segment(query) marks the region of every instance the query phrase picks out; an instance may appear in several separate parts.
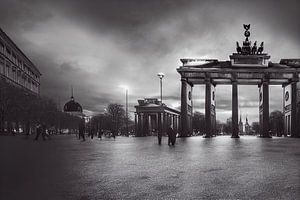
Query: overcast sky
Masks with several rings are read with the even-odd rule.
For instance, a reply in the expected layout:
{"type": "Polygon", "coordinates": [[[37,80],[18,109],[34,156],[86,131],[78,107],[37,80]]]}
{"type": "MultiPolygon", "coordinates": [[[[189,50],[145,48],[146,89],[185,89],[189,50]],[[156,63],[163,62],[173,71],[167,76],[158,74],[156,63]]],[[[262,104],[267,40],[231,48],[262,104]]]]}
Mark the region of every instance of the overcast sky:
{"type": "MultiPolygon", "coordinates": [[[[81,103],[85,111],[102,112],[109,103],[124,103],[126,93],[118,85],[128,85],[130,111],[133,111],[138,99],[159,96],[159,82],[156,72],[162,72],[166,73],[163,86],[164,100],[168,105],[176,107],[180,106],[180,77],[176,70],[180,64],[179,59],[184,57],[207,58],[215,58],[221,60],[228,60],[230,55],[235,51],[235,42],[244,40],[242,24],[251,24],[251,33],[250,40],[265,41],[265,51],[271,54],[271,62],[278,62],[282,58],[300,58],[300,22],[299,1],[285,1],[241,0],[220,1],[150,0],[134,0],[78,1],[68,0],[63,1],[13,0],[0,0],[0,26],[36,65],[42,73],[41,88],[41,94],[52,98],[63,105],[70,97],[71,84],[73,85],[75,100],[81,103]]],[[[239,86],[239,107],[244,119],[247,114],[250,122],[258,121],[258,88],[254,86],[239,86]]],[[[217,119],[224,121],[231,116],[231,86],[217,86],[217,119]]],[[[282,88],[277,86],[270,89],[270,110],[282,109],[282,88]]],[[[204,112],[204,86],[196,86],[193,95],[195,109],[204,112]]]]}

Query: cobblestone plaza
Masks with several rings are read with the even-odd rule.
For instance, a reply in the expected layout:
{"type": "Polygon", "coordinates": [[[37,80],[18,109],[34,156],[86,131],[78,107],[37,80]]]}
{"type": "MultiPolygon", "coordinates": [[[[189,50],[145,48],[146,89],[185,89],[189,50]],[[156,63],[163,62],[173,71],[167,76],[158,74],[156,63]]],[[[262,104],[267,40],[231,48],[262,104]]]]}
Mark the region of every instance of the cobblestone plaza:
{"type": "Polygon", "coordinates": [[[200,137],[179,138],[175,146],[167,146],[167,138],[163,138],[162,145],[158,146],[156,137],[129,138],[125,137],[118,137],[114,140],[110,138],[89,140],[82,142],[72,136],[62,135],[64,136],[53,136],[51,140],[43,141],[32,141],[33,138],[26,139],[22,136],[2,136],[0,142],[0,199],[98,199],[297,199],[300,195],[300,158],[299,139],[291,138],[260,138],[248,136],[244,136],[239,139],[233,139],[228,136],[223,136],[207,139],[200,137]]]}

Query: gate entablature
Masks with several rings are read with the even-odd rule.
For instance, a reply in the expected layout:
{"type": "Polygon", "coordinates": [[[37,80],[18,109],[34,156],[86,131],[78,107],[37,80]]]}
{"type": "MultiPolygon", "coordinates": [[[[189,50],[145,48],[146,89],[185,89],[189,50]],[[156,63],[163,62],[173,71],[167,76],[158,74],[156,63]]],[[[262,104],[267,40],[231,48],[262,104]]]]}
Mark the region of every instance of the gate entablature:
{"type": "MultiPolygon", "coordinates": [[[[278,63],[269,62],[270,57],[267,53],[263,53],[264,47],[263,41],[258,48],[256,40],[252,46],[249,39],[250,35],[250,25],[244,25],[245,31],[244,35],[246,37],[242,47],[240,47],[237,41],[237,52],[230,55],[230,61],[220,61],[216,59],[180,59],[183,65],[176,69],[181,76],[182,87],[181,102],[181,126],[183,130],[181,130],[182,136],[187,136],[190,134],[191,126],[188,122],[191,117],[188,111],[187,98],[186,92],[188,87],[192,87],[198,84],[205,84],[206,88],[205,103],[205,116],[207,129],[206,137],[211,137],[214,131],[213,122],[211,122],[211,115],[215,115],[215,113],[211,113],[212,108],[211,99],[211,92],[217,84],[228,84],[232,85],[232,118],[233,130],[232,137],[238,137],[238,84],[247,85],[256,85],[260,88],[259,95],[261,96],[260,101],[260,118],[261,130],[260,134],[265,137],[269,137],[269,85],[281,85],[285,87],[290,84],[293,85],[293,97],[292,106],[296,111],[297,91],[296,85],[299,80],[300,68],[300,59],[283,59],[278,63]]],[[[293,113],[290,121],[297,123],[298,121],[295,111],[290,113],[293,113]]],[[[295,126],[292,126],[292,133],[298,133],[295,126]]]]}
{"type": "Polygon", "coordinates": [[[253,85],[257,85],[261,83],[263,78],[267,76],[269,81],[271,85],[279,85],[291,83],[289,82],[296,77],[297,77],[300,72],[300,67],[294,66],[293,67],[276,63],[269,63],[268,68],[250,67],[232,67],[230,63],[226,62],[228,66],[224,67],[224,63],[222,67],[222,65],[216,64],[208,68],[206,64],[204,68],[200,65],[194,66],[180,66],[177,70],[181,75],[182,78],[186,78],[189,83],[194,84],[204,84],[207,77],[211,79],[214,84],[231,84],[231,79],[235,78],[239,84],[253,85]],[[235,74],[235,77],[232,75],[235,74]]]}

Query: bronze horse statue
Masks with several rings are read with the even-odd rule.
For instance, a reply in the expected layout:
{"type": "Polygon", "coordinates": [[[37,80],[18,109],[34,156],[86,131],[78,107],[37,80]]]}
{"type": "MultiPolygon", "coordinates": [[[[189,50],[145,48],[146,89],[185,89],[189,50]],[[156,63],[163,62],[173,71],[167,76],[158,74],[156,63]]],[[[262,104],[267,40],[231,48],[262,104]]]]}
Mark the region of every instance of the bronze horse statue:
{"type": "Polygon", "coordinates": [[[242,52],[242,48],[240,47],[238,42],[236,42],[237,47],[236,48],[238,54],[241,54],[242,52]]]}
{"type": "Polygon", "coordinates": [[[256,54],[257,50],[257,41],[255,41],[253,46],[251,50],[252,55],[253,54],[256,54]]]}
{"type": "Polygon", "coordinates": [[[261,42],[261,44],[257,51],[257,54],[262,54],[262,53],[264,49],[264,42],[261,42]]]}

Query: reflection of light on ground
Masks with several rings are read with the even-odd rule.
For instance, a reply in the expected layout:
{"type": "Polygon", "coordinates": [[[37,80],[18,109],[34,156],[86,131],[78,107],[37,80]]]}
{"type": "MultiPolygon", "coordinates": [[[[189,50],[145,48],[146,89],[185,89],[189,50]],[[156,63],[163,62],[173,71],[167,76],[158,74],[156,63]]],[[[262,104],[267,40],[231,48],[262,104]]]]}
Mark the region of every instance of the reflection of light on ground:
{"type": "Polygon", "coordinates": [[[0,177],[4,184],[1,185],[0,192],[1,199],[83,199],[83,195],[89,199],[187,199],[196,199],[203,195],[217,199],[260,199],[263,190],[264,199],[276,199],[283,196],[289,199],[297,199],[299,184],[299,147],[299,140],[291,138],[279,138],[265,139],[252,136],[242,136],[238,139],[233,139],[228,136],[220,136],[207,139],[200,137],[177,138],[176,146],[167,146],[167,137],[162,137],[162,145],[157,145],[157,137],[123,137],[95,139],[88,139],[83,143],[71,135],[62,135],[60,136],[53,136],[51,140],[33,142],[31,137],[26,141],[22,136],[8,137],[2,137],[0,141],[0,152],[1,164],[0,177]],[[18,183],[16,188],[16,179],[18,183]]]}

